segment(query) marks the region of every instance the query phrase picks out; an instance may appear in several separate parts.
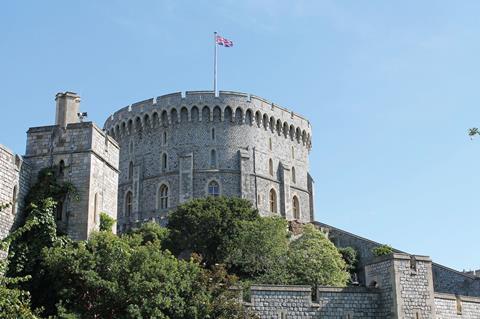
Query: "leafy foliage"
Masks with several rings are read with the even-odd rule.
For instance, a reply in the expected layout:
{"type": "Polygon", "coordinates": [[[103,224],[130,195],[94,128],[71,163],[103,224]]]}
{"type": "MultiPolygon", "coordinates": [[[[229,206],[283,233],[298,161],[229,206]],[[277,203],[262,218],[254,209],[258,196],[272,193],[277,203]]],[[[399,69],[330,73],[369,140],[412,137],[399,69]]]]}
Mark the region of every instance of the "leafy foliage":
{"type": "Polygon", "coordinates": [[[346,265],[346,270],[351,274],[355,273],[357,269],[358,261],[358,253],[356,249],[352,247],[342,247],[338,249],[346,265]]]}
{"type": "MultiPolygon", "coordinates": [[[[226,274],[224,269],[205,271],[196,262],[179,260],[168,252],[160,249],[160,240],[143,242],[141,233],[119,237],[107,232],[93,233],[87,242],[70,243],[64,247],[56,246],[45,250],[45,265],[50,271],[58,274],[55,285],[63,301],[61,312],[85,318],[243,318],[243,314],[228,288],[235,280],[226,274]]],[[[147,228],[152,230],[153,224],[147,228]]],[[[156,234],[161,232],[151,231],[156,234]]]]}
{"type": "Polygon", "coordinates": [[[100,221],[99,230],[101,231],[105,231],[112,232],[112,228],[116,221],[114,218],[110,217],[107,213],[103,212],[101,212],[100,215],[100,221]]]}
{"type": "Polygon", "coordinates": [[[280,284],[303,284],[344,286],[349,278],[345,263],[338,251],[325,235],[310,225],[304,226],[304,235],[290,243],[286,220],[279,218],[265,218],[259,217],[257,212],[251,208],[251,204],[246,200],[235,198],[230,199],[210,197],[189,202],[171,214],[168,226],[170,233],[168,241],[174,252],[179,255],[184,249],[207,258],[207,265],[225,264],[228,271],[238,276],[241,280],[249,282],[280,284]]]}
{"type": "Polygon", "coordinates": [[[252,221],[241,221],[237,222],[235,231],[231,238],[229,238],[224,247],[225,251],[225,259],[221,262],[225,262],[230,270],[244,279],[252,279],[270,275],[273,277],[278,277],[278,271],[286,265],[286,260],[288,249],[288,243],[287,221],[281,218],[259,218],[252,221]]]}
{"type": "Polygon", "coordinates": [[[375,247],[372,249],[372,253],[376,256],[380,256],[389,255],[393,253],[394,251],[392,247],[388,245],[382,245],[380,246],[375,247]]]}
{"type": "Polygon", "coordinates": [[[167,228],[161,227],[157,223],[153,222],[149,222],[140,226],[139,228],[135,229],[131,232],[131,236],[133,237],[137,236],[139,241],[143,244],[151,243],[159,245],[163,247],[167,238],[168,238],[169,232],[167,228]]]}
{"type": "MultiPolygon", "coordinates": [[[[9,277],[0,275],[0,317],[8,319],[20,318],[33,319],[37,319],[37,312],[33,312],[30,307],[30,294],[26,291],[14,287],[15,286],[30,279],[30,276],[18,277],[9,277]]],[[[10,243],[17,238],[31,226],[26,224],[25,226],[14,231],[8,236],[0,241],[0,249],[3,251],[8,251],[10,243]]],[[[8,266],[8,259],[0,258],[0,274],[4,274],[8,266]]],[[[10,206],[9,204],[0,204],[0,212],[10,206]]]]}
{"type": "Polygon", "coordinates": [[[317,230],[313,225],[306,225],[302,236],[291,243],[289,252],[288,265],[288,273],[292,275],[291,284],[329,285],[327,286],[345,286],[349,278],[349,274],[345,271],[346,266],[340,254],[336,248],[321,231],[317,230]]]}
{"type": "Polygon", "coordinates": [[[26,200],[25,220],[20,224],[21,234],[12,240],[8,258],[9,265],[6,274],[9,277],[21,277],[30,276],[30,280],[22,282],[17,285],[20,289],[29,291],[32,298],[32,304],[34,308],[43,307],[46,313],[49,314],[53,312],[57,301],[56,292],[51,288],[50,281],[54,275],[47,273],[41,266],[43,257],[41,252],[44,247],[51,247],[56,243],[62,244],[70,241],[65,237],[59,236],[57,227],[54,215],[54,211],[59,200],[63,200],[71,195],[75,198],[77,196],[74,187],[69,183],[58,182],[57,169],[53,167],[42,169],[39,173],[37,181],[30,190],[26,200]]]}
{"type": "Polygon", "coordinates": [[[224,259],[224,248],[226,244],[234,234],[236,228],[236,224],[240,221],[252,221],[259,218],[258,212],[252,208],[251,203],[246,200],[237,198],[215,197],[209,197],[190,201],[178,207],[178,209],[169,216],[168,229],[170,230],[168,247],[176,256],[185,251],[199,253],[208,267],[224,259]]]}

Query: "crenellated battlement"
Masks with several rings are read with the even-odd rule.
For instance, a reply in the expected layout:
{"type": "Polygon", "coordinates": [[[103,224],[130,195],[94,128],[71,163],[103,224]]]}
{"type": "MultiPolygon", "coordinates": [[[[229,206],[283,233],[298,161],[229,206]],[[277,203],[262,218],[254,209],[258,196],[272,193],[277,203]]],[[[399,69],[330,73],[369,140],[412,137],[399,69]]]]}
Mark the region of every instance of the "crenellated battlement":
{"type": "Polygon", "coordinates": [[[103,126],[111,136],[116,137],[128,135],[136,131],[142,130],[148,127],[167,126],[186,121],[190,122],[194,120],[203,121],[216,121],[223,122],[228,121],[238,124],[245,124],[268,130],[301,143],[310,149],[311,145],[312,128],[310,122],[300,115],[260,97],[246,93],[226,91],[220,91],[219,95],[215,96],[213,91],[188,91],[168,94],[134,103],[119,110],[110,116],[103,126]]]}

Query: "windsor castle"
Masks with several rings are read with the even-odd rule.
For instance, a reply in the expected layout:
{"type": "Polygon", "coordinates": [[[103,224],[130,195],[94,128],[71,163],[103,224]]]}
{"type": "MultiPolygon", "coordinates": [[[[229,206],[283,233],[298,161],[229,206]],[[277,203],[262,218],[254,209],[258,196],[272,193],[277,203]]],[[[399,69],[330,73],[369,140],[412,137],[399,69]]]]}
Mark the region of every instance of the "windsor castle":
{"type": "Polygon", "coordinates": [[[243,303],[263,318],[480,318],[480,277],[473,273],[460,272],[433,262],[429,257],[414,255],[397,250],[389,256],[376,257],[371,253],[378,243],[314,220],[314,182],[309,173],[309,153],[312,147],[312,128],[308,119],[258,96],[236,92],[189,91],[159,96],[121,108],[107,118],[102,128],[91,122],[84,121],[80,108],[80,97],[72,92],[57,93],[55,125],[28,128],[25,155],[19,156],[0,144],[0,203],[13,203],[0,213],[0,235],[5,238],[21,215],[24,198],[42,168],[56,166],[60,178],[73,184],[78,192],[79,200],[66,199],[56,206],[56,222],[72,239],[83,240],[99,227],[100,212],[105,212],[117,221],[114,231],[121,233],[148,221],[167,224],[168,212],[190,199],[208,196],[233,196],[249,200],[262,216],[280,216],[293,223],[311,223],[323,230],[337,247],[354,247],[359,253],[358,284],[346,288],[318,287],[312,299],[312,286],[294,286],[255,285],[251,287],[250,300],[243,303]]]}

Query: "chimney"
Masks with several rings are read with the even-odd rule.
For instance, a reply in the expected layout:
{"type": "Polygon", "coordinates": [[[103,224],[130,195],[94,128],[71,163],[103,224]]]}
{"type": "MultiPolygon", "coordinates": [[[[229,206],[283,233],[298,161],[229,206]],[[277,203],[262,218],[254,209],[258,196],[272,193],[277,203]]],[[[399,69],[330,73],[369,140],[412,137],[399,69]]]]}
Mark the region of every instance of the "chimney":
{"type": "Polygon", "coordinates": [[[65,129],[67,125],[71,123],[78,123],[79,119],[78,115],[80,103],[80,97],[75,92],[68,92],[62,93],[57,93],[55,98],[56,102],[56,117],[55,124],[65,129]]]}

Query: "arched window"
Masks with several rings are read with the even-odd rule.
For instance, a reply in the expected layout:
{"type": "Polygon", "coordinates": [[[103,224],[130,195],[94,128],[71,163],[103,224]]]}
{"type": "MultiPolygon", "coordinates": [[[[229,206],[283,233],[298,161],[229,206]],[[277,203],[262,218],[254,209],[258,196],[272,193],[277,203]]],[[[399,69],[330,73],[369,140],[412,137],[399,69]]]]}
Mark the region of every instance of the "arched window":
{"type": "Polygon", "coordinates": [[[168,160],[167,158],[167,154],[165,153],[162,154],[161,163],[161,168],[162,172],[166,172],[167,170],[168,165],[167,160],[168,160]]]}
{"type": "Polygon", "coordinates": [[[292,205],[293,203],[293,215],[294,219],[300,219],[300,210],[299,201],[297,196],[293,196],[292,205]]]}
{"type": "Polygon", "coordinates": [[[127,217],[131,216],[133,204],[133,196],[131,191],[128,191],[125,198],[125,208],[124,215],[127,217]]]}
{"type": "Polygon", "coordinates": [[[95,193],[94,198],[94,223],[98,223],[99,222],[98,217],[98,195],[99,194],[95,193]]]}
{"type": "Polygon", "coordinates": [[[272,146],[272,140],[273,139],[269,138],[269,149],[271,152],[273,147],[272,146]]]}
{"type": "Polygon", "coordinates": [[[295,159],[295,155],[294,148],[292,145],[291,150],[291,155],[292,159],[295,159]]]}
{"type": "Polygon", "coordinates": [[[61,221],[63,216],[63,203],[62,201],[58,201],[56,207],[56,219],[57,221],[61,221]]]}
{"type": "Polygon", "coordinates": [[[216,168],[217,166],[217,155],[215,150],[213,148],[210,153],[210,167],[212,168],[216,168]]]}
{"type": "Polygon", "coordinates": [[[65,163],[62,159],[59,163],[58,172],[59,172],[59,176],[62,177],[64,176],[65,167],[65,163]]]}
{"type": "Polygon", "coordinates": [[[12,200],[12,209],[11,213],[14,215],[16,214],[17,200],[17,185],[15,185],[13,189],[12,200]]]}
{"type": "Polygon", "coordinates": [[[128,171],[128,178],[130,181],[133,177],[133,163],[134,162],[130,161],[128,171]]]}
{"type": "Polygon", "coordinates": [[[220,188],[218,182],[214,181],[210,181],[208,185],[208,195],[216,197],[220,195],[220,188]]]}
{"type": "Polygon", "coordinates": [[[294,183],[295,185],[296,181],[296,176],[295,167],[292,167],[291,174],[292,179],[292,183],[294,183]]]}
{"type": "Polygon", "coordinates": [[[273,162],[273,160],[271,159],[269,159],[269,173],[272,177],[274,175],[273,162]]]}
{"type": "Polygon", "coordinates": [[[272,188],[270,191],[269,196],[270,212],[273,213],[277,213],[277,199],[275,190],[272,188]]]}
{"type": "Polygon", "coordinates": [[[163,210],[168,208],[168,186],[164,184],[162,184],[159,189],[158,196],[158,208],[163,210]]]}
{"type": "Polygon", "coordinates": [[[211,139],[214,140],[215,140],[215,128],[212,128],[211,131],[211,139]]]}

